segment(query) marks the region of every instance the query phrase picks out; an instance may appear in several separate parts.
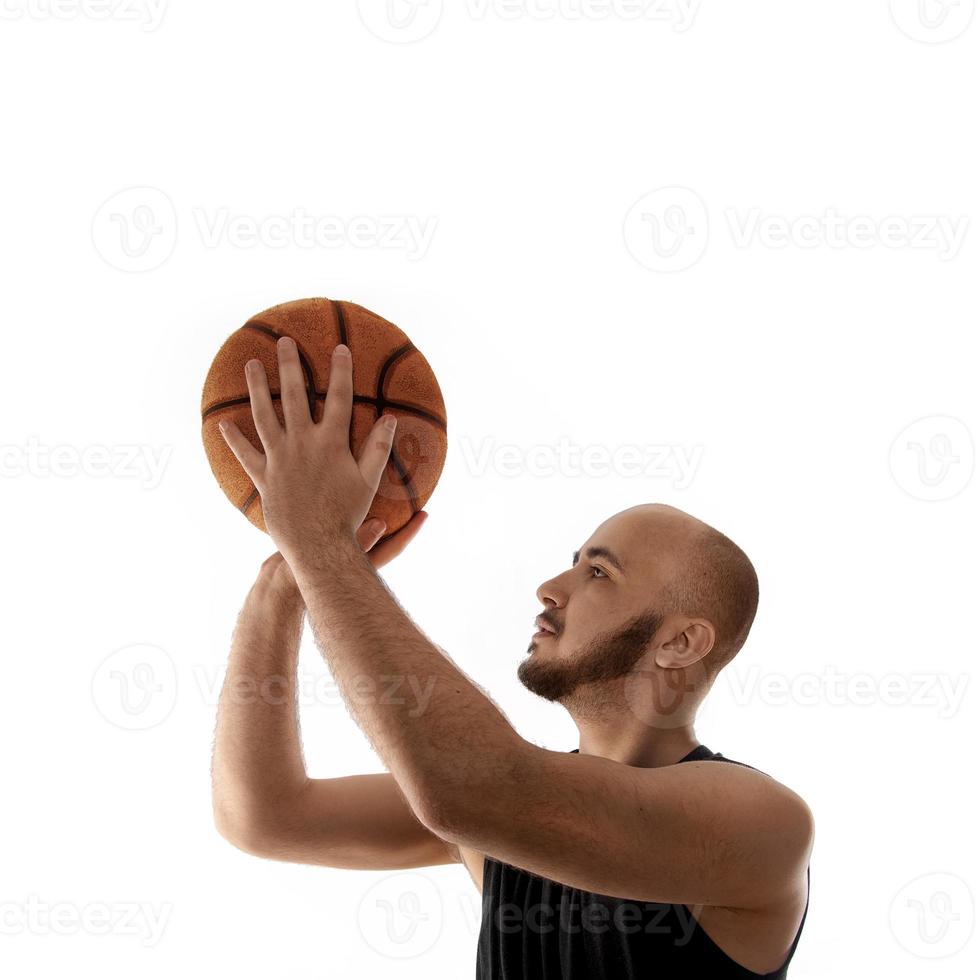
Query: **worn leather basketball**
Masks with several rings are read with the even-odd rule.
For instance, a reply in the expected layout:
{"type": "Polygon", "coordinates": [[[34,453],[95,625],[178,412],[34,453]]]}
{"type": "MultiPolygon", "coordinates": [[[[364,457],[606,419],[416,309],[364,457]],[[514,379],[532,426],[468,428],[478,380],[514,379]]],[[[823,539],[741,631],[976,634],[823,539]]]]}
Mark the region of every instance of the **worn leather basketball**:
{"type": "Polygon", "coordinates": [[[231,419],[259,452],[264,451],[253,422],[244,366],[253,357],[264,364],[277,417],[284,424],[278,374],[277,339],[285,334],[297,343],[312,419],[321,420],[328,384],[332,351],[337,343],[344,343],[352,350],[353,398],[350,440],[355,459],[378,418],[386,412],[398,418],[392,451],[367,517],[384,519],[387,527],[381,541],[395,534],[427,503],[441,474],[447,453],[447,418],[441,390],[428,361],[399,327],[355,303],[318,298],[286,302],[252,317],[223,343],[208,371],[202,394],[202,437],[211,470],[228,499],[258,528],[267,532],[258,491],[227,444],[217,425],[221,418],[231,419]]]}

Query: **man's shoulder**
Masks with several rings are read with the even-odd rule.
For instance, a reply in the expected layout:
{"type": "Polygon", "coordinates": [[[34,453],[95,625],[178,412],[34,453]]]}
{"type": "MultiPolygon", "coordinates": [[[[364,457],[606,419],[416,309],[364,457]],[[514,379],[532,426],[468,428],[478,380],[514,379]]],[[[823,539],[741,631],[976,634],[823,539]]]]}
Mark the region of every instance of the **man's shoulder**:
{"type": "MultiPolygon", "coordinates": [[[[804,799],[790,787],[763,770],[742,761],[726,757],[721,752],[712,752],[699,761],[718,763],[731,767],[739,767],[742,771],[749,770],[758,776],[748,776],[741,781],[752,794],[772,799],[776,802],[784,804],[788,816],[795,819],[812,821],[813,815],[804,799]]],[[[729,768],[727,772],[738,772],[729,768]]],[[[706,767],[707,772],[713,771],[706,767]]],[[[738,781],[738,775],[733,778],[738,781]]]]}
{"type": "MultiPolygon", "coordinates": [[[[704,801],[723,799],[726,805],[712,808],[716,816],[714,832],[722,841],[736,827],[740,838],[752,837],[754,847],[763,847],[773,865],[784,869],[789,877],[798,881],[806,872],[815,837],[815,819],[810,807],[800,794],[765,771],[742,761],[728,758],[720,753],[713,753],[672,768],[683,772],[690,781],[694,806],[700,794],[704,801]]],[[[739,846],[738,841],[729,838],[728,843],[736,850],[739,846]]]]}

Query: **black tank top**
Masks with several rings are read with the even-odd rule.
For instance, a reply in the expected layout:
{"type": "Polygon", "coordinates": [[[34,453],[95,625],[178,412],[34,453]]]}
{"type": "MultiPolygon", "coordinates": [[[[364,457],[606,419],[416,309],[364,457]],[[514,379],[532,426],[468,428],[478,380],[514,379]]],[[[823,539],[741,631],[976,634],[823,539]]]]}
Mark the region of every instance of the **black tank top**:
{"type": "MultiPolygon", "coordinates": [[[[789,953],[780,968],[767,974],[755,973],[735,962],[714,943],[685,905],[642,902],[607,896],[570,887],[485,856],[483,879],[482,916],[477,955],[476,980],[677,980],[691,978],[719,980],[783,980],[800,938],[809,904],[809,869],[806,907],[789,953]]],[[[699,745],[678,762],[716,760],[744,765],[699,745]]]]}

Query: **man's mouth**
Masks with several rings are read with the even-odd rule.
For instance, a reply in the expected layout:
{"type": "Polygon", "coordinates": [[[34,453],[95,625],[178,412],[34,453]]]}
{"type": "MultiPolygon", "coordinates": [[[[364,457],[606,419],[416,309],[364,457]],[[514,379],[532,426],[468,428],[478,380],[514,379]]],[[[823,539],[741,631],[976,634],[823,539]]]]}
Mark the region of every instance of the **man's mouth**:
{"type": "Polygon", "coordinates": [[[533,635],[536,637],[541,636],[547,636],[554,635],[556,631],[551,625],[546,622],[543,618],[539,616],[535,620],[535,624],[538,628],[537,632],[533,635]]]}

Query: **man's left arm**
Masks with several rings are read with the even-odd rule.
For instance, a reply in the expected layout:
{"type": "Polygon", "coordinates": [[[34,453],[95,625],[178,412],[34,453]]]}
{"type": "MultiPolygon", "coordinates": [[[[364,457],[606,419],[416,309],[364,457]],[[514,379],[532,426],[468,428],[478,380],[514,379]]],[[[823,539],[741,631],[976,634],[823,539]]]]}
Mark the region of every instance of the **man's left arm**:
{"type": "Polygon", "coordinates": [[[763,910],[794,900],[804,880],[814,837],[814,819],[805,802],[788,788],[754,769],[716,761],[691,762],[654,768],[632,767],[607,758],[528,747],[520,749],[506,782],[488,784],[479,798],[456,799],[445,807],[446,819],[430,828],[442,838],[583,891],[650,902],[763,910]]]}
{"type": "Polygon", "coordinates": [[[633,767],[600,757],[545,750],[520,738],[492,702],[422,634],[355,546],[331,548],[332,560],[324,568],[301,568],[295,571],[315,637],[354,716],[413,803],[418,818],[440,837],[574,887],[601,894],[627,896],[639,901],[759,908],[794,895],[804,874],[813,836],[812,816],[803,799],[762,772],[732,764],[704,762],[653,768],[633,767]]]}

